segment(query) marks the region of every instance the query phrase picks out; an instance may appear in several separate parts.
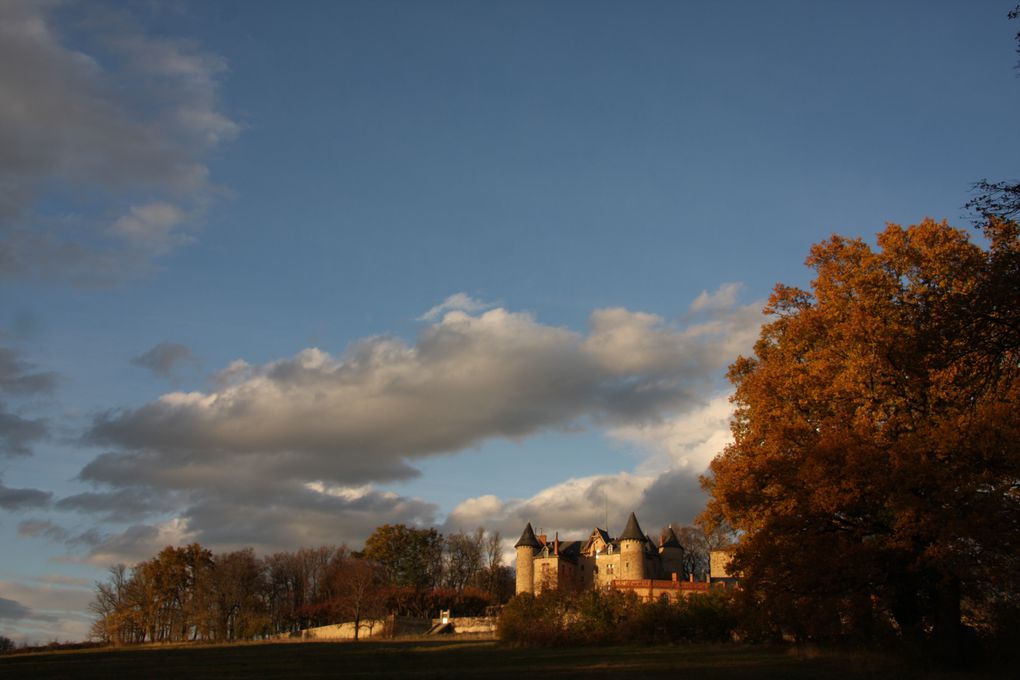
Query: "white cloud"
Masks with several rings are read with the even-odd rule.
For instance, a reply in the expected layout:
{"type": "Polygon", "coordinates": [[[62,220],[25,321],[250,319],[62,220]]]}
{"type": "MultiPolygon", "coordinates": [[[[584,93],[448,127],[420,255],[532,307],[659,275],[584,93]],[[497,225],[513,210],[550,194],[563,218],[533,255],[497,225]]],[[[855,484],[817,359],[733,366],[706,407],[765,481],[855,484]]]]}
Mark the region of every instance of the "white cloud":
{"type": "Polygon", "coordinates": [[[705,472],[710,462],[732,440],[729,426],[732,410],[727,394],[719,394],[694,410],[658,422],[620,426],[609,430],[606,434],[616,441],[636,446],[641,459],[635,471],[574,478],[550,486],[529,498],[504,500],[492,495],[468,498],[451,511],[444,525],[446,531],[482,526],[516,538],[528,521],[550,534],[558,531],[562,538],[577,539],[585,536],[595,526],[606,528],[613,534],[619,533],[630,512],[636,512],[646,532],[655,532],[669,524],[691,524],[703,508],[706,498],[700,487],[699,476],[705,472]]]}
{"type": "Polygon", "coordinates": [[[446,312],[457,311],[471,313],[482,311],[493,307],[494,305],[477,300],[462,292],[448,296],[442,303],[431,308],[416,320],[433,322],[439,320],[446,312]]]}
{"type": "Polygon", "coordinates": [[[196,538],[193,532],[189,531],[187,522],[178,518],[159,523],[147,525],[143,524],[134,525],[119,533],[105,535],[90,551],[87,561],[93,565],[108,566],[120,563],[131,565],[151,558],[168,545],[176,546],[189,544],[196,538]]]}
{"type": "Polygon", "coordinates": [[[653,454],[641,467],[646,470],[665,470],[681,468],[700,474],[723,448],[732,441],[732,434],[729,427],[733,409],[728,394],[719,394],[697,409],[656,422],[621,425],[608,431],[607,435],[618,441],[635,445],[653,454]]]}
{"type": "Polygon", "coordinates": [[[601,475],[573,478],[553,485],[526,499],[501,500],[491,495],[465,500],[450,512],[444,524],[446,531],[465,529],[482,526],[490,530],[498,530],[505,536],[517,538],[527,522],[531,522],[537,531],[541,529],[550,535],[558,531],[564,537],[574,537],[589,532],[594,526],[602,526],[607,515],[612,522],[622,515],[625,521],[627,514],[640,506],[644,491],[654,480],[654,476],[641,476],[623,472],[613,475],[601,475]]]}
{"type": "Polygon", "coordinates": [[[595,526],[604,528],[614,535],[621,533],[629,513],[635,511],[645,531],[654,532],[669,524],[690,524],[704,507],[705,497],[696,478],[701,471],[672,470],[657,475],[623,472],[570,479],[553,485],[526,499],[512,499],[504,501],[492,496],[467,499],[452,510],[443,525],[444,531],[453,531],[481,526],[516,540],[527,522],[551,536],[558,532],[561,538],[571,540],[584,539],[595,526]]]}
{"type": "Polygon", "coordinates": [[[662,317],[650,313],[633,312],[620,308],[595,310],[591,316],[592,335],[586,340],[586,349],[609,371],[615,374],[642,374],[667,370],[673,373],[690,353],[689,344],[685,343],[682,333],[668,327],[662,317]]]}
{"type": "Polygon", "coordinates": [[[725,283],[714,291],[703,290],[690,306],[689,312],[693,314],[701,312],[707,312],[731,308],[735,306],[739,293],[743,286],[739,283],[725,283]]]}
{"type": "Polygon", "coordinates": [[[232,377],[207,392],[172,392],[139,408],[105,413],[96,419],[89,441],[121,449],[98,457],[82,471],[85,479],[113,484],[142,483],[166,489],[229,483],[243,470],[256,477],[347,486],[407,478],[418,473],[410,463],[425,456],[464,450],[493,437],[520,438],[548,429],[573,427],[583,417],[621,427],[640,427],[697,407],[722,366],[732,360],[730,336],[754,335],[761,316],[749,317],[743,307],[691,328],[674,329],[657,316],[619,309],[594,311],[589,335],[541,324],[529,315],[497,308],[475,316],[454,310],[423,330],[415,346],[385,335],[363,339],[337,358],[315,347],[257,368],[235,362],[226,372],[232,377]]]}
{"type": "Polygon", "coordinates": [[[635,447],[640,459],[633,471],[569,479],[527,499],[503,499],[490,495],[464,500],[444,521],[448,531],[484,527],[515,535],[528,520],[567,534],[584,533],[606,516],[620,524],[632,509],[654,529],[657,523],[689,522],[705,503],[696,478],[728,437],[728,405],[724,395],[714,396],[721,368],[734,358],[739,344],[755,336],[762,316],[737,306],[712,312],[696,324],[680,327],[654,315],[622,309],[594,310],[587,334],[542,324],[529,315],[496,308],[475,315],[453,309],[423,329],[414,344],[384,335],[357,341],[338,357],[315,347],[261,366],[236,360],[216,377],[208,391],[171,392],[141,407],[108,412],[97,416],[87,440],[106,449],[82,470],[80,479],[110,490],[60,500],[61,508],[125,518],[137,515],[137,500],[148,496],[175,507],[176,525],[138,525],[118,534],[77,539],[77,546],[93,546],[93,561],[146,555],[173,527],[181,540],[197,540],[218,550],[251,545],[262,551],[344,541],[358,546],[372,528],[384,523],[434,524],[440,511],[435,504],[377,489],[377,483],[417,476],[416,462],[424,457],[467,450],[491,438],[522,438],[548,429],[599,428],[614,440],[635,447]]]}
{"type": "Polygon", "coordinates": [[[194,240],[190,235],[173,231],[187,220],[186,214],[177,206],[164,202],[155,202],[131,207],[128,213],[117,220],[110,227],[111,233],[123,239],[133,246],[155,255],[162,254],[194,240]]]}

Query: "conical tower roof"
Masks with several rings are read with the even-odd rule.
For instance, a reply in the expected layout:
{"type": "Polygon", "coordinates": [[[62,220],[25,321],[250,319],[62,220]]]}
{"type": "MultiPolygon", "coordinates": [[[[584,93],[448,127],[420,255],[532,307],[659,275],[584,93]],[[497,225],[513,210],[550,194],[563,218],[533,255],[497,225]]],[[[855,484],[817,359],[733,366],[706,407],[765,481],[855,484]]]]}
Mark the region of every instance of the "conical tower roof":
{"type": "Polygon", "coordinates": [[[618,540],[632,540],[645,541],[646,538],[638,523],[635,514],[632,512],[629,517],[627,524],[623,532],[618,538],[618,540]]]}
{"type": "Polygon", "coordinates": [[[527,547],[538,548],[542,546],[537,539],[533,530],[532,526],[529,521],[520,538],[514,547],[516,548],[521,547],[527,547]]]}
{"type": "Polygon", "coordinates": [[[667,529],[664,536],[663,547],[682,548],[682,545],[672,527],[670,525],[667,529]]]}

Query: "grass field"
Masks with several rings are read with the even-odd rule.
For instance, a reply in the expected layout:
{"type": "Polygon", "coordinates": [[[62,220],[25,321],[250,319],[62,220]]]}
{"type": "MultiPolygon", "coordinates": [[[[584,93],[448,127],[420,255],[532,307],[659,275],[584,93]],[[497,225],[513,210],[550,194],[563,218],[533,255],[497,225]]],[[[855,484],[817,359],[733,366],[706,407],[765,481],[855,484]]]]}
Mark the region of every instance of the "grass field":
{"type": "Polygon", "coordinates": [[[0,678],[146,679],[175,678],[222,680],[229,678],[368,678],[375,680],[394,678],[519,678],[547,676],[551,678],[677,678],[690,679],[793,678],[897,678],[918,676],[892,660],[870,655],[852,655],[833,652],[799,655],[783,648],[730,645],[685,645],[681,646],[544,649],[516,649],[503,647],[491,641],[422,641],[342,643],[309,642],[105,649],[28,654],[0,657],[0,678]]]}

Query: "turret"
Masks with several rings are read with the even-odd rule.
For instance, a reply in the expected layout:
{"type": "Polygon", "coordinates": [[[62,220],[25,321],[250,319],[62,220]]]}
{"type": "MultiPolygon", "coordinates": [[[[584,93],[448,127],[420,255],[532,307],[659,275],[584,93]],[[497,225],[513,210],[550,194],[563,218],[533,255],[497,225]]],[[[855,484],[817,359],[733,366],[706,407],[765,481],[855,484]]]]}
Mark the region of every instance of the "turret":
{"type": "Polygon", "coordinates": [[[516,594],[534,592],[534,558],[535,550],[542,547],[534,533],[532,525],[528,523],[515,547],[517,552],[516,569],[516,594]]]}
{"type": "Polygon", "coordinates": [[[672,574],[676,574],[678,578],[686,578],[687,574],[684,564],[685,551],[676,534],[671,526],[664,530],[660,539],[659,552],[664,576],[669,576],[672,574]]]}
{"type": "Polygon", "coordinates": [[[624,580],[633,579],[646,579],[645,570],[644,549],[647,539],[641,529],[634,513],[632,512],[623,533],[618,538],[620,549],[620,578],[624,580]]]}

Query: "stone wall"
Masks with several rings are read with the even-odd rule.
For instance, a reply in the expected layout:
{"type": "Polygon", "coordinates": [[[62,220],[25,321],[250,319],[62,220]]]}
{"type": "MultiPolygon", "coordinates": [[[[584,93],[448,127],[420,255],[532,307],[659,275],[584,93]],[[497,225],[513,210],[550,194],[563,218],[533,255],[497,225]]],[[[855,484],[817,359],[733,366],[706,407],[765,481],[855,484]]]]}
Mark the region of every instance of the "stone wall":
{"type": "Polygon", "coordinates": [[[641,599],[647,601],[655,600],[665,596],[671,599],[685,598],[697,593],[703,593],[709,591],[710,583],[674,580],[673,581],[650,579],[616,580],[611,585],[612,589],[627,592],[633,592],[641,599]]]}
{"type": "MultiPolygon", "coordinates": [[[[301,637],[306,640],[353,640],[355,627],[353,622],[344,622],[346,623],[335,624],[305,629],[301,632],[301,637]]],[[[359,639],[366,639],[370,637],[379,637],[385,635],[389,630],[384,619],[361,621],[359,639]]]]}
{"type": "MultiPolygon", "coordinates": [[[[411,617],[395,616],[390,616],[384,619],[362,620],[360,628],[359,639],[386,637],[399,637],[423,635],[428,631],[432,624],[431,620],[411,617]]],[[[307,640],[354,640],[354,622],[341,623],[305,629],[301,631],[300,638],[307,640]]]]}
{"type": "MultiPolygon", "coordinates": [[[[449,622],[452,626],[452,634],[458,634],[487,635],[494,635],[496,631],[496,617],[450,617],[449,622]]],[[[441,619],[433,619],[433,625],[437,625],[441,623],[441,619]]]]}
{"type": "Polygon", "coordinates": [[[713,580],[720,579],[734,578],[738,575],[730,572],[730,563],[733,557],[733,551],[729,549],[715,550],[710,552],[710,575],[713,580]]]}

